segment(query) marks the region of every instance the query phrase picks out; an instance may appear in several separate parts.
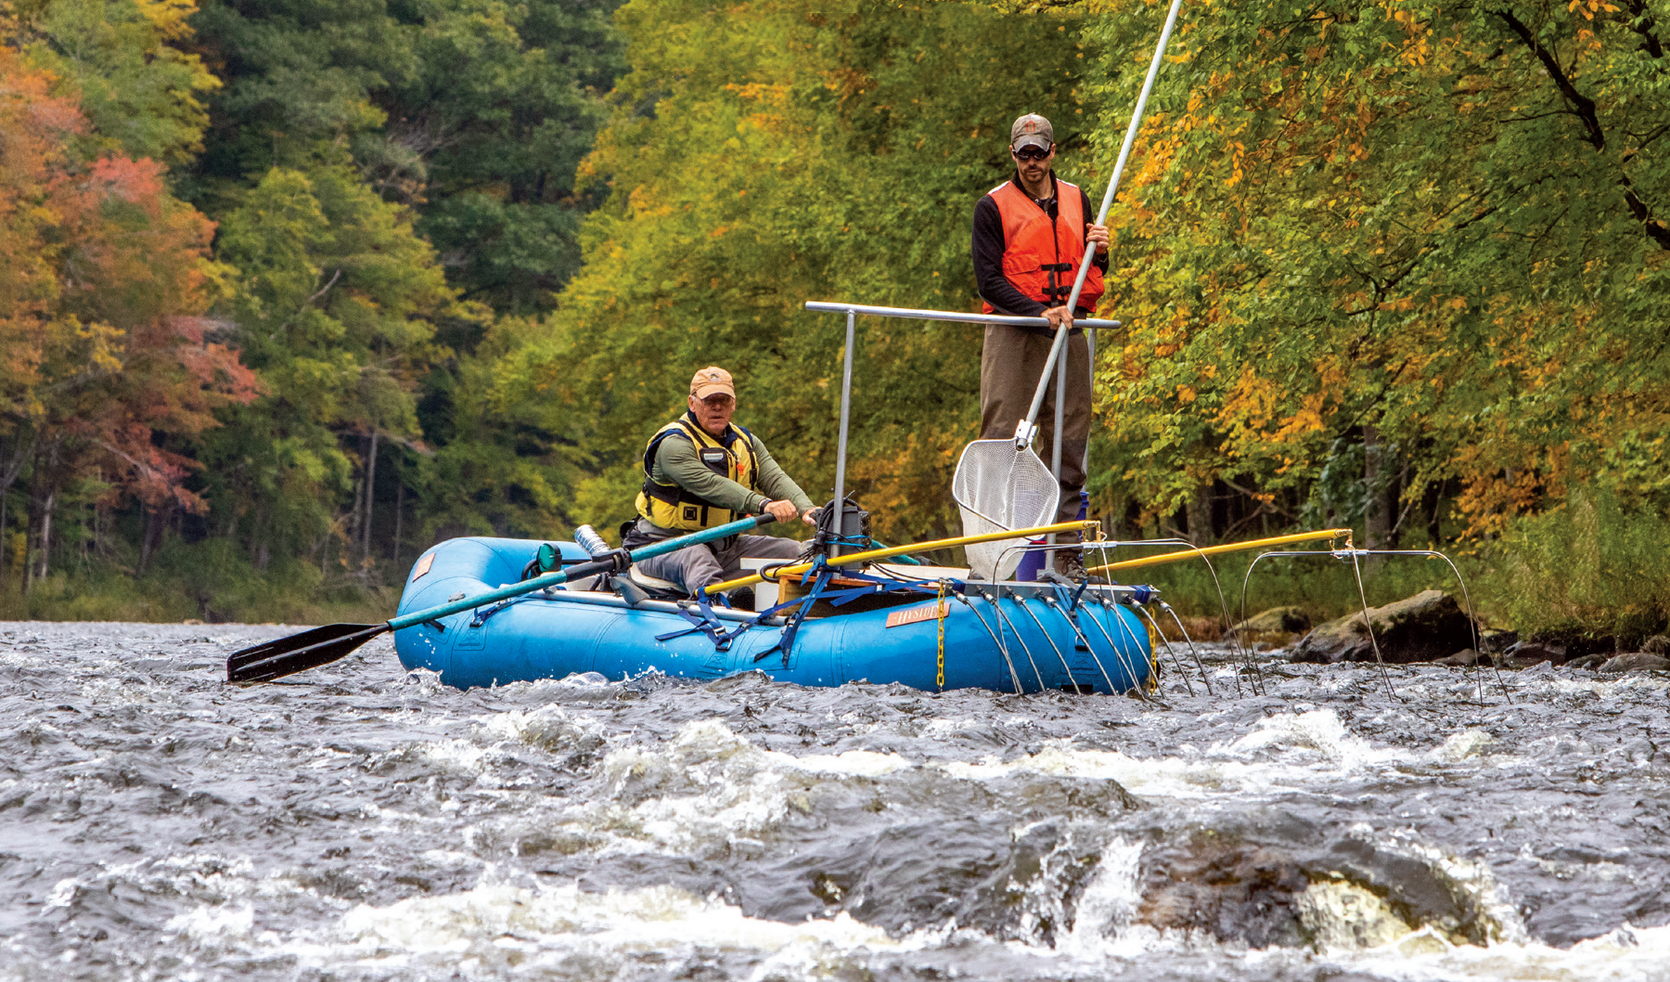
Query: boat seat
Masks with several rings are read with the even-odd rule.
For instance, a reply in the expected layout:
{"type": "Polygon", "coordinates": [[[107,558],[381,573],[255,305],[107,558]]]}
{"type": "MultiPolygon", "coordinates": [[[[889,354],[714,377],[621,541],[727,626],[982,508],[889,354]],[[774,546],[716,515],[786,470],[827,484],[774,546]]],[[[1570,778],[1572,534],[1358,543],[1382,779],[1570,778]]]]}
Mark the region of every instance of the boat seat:
{"type": "MultiPolygon", "coordinates": [[[[612,577],[611,582],[615,590],[633,606],[645,599],[664,600],[693,600],[693,595],[679,587],[676,583],[650,575],[635,563],[624,574],[612,577]]],[[[739,609],[754,609],[754,594],[751,588],[744,588],[732,594],[732,602],[740,601],[742,605],[739,609]],[[735,595],[744,594],[746,599],[735,595]]]]}
{"type": "Polygon", "coordinates": [[[674,582],[656,577],[645,572],[639,564],[634,564],[627,570],[625,577],[642,589],[653,599],[689,599],[691,595],[674,582]]]}

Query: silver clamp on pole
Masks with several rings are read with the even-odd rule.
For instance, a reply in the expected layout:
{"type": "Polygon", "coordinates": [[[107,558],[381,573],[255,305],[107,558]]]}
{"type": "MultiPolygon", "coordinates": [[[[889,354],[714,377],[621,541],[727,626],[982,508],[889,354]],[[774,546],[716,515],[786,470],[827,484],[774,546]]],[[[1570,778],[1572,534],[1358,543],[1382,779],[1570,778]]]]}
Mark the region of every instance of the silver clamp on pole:
{"type": "Polygon", "coordinates": [[[1026,419],[1018,421],[1014,437],[1017,453],[1026,450],[1037,435],[1039,428],[1026,419]]]}

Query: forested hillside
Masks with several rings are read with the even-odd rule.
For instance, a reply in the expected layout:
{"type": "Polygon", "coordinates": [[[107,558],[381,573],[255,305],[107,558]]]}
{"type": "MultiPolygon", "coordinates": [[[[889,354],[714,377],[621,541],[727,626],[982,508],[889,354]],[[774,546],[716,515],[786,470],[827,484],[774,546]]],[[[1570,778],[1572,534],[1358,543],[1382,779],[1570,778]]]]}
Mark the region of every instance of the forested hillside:
{"type": "MultiPolygon", "coordinates": [[[[800,308],[810,298],[974,310],[967,227],[975,198],[1007,175],[1007,123],[1029,109],[1056,121],[1059,172],[1100,197],[1165,10],[1148,2],[954,3],[475,0],[23,0],[0,19],[0,605],[39,616],[313,618],[329,603],[383,604],[413,557],[437,537],[472,532],[551,537],[585,521],[607,530],[629,513],[643,439],[680,407],[692,368],[716,361],[739,375],[740,416],[817,498],[831,487],[843,324],[800,308]]],[[[1117,535],[1185,533],[1198,542],[1344,523],[1376,545],[1455,548],[1493,576],[1493,611],[1521,623],[1626,632],[1654,627],[1670,610],[1670,477],[1664,437],[1670,418],[1670,69],[1665,8],[1651,0],[1432,5],[1344,0],[1305,7],[1187,2],[1117,204],[1111,288],[1101,310],[1129,327],[1102,339],[1092,460],[1094,510],[1117,535]]],[[[862,321],[849,477],[891,541],[955,530],[948,478],[977,421],[979,333],[966,325],[862,321]]]]}

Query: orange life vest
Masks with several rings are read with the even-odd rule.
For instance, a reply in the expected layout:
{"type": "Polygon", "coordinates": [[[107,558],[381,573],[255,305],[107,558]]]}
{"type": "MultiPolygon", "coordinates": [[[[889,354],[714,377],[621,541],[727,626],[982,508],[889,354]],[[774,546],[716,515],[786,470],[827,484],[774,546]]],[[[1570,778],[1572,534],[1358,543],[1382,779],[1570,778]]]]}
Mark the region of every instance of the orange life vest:
{"type": "MultiPolygon", "coordinates": [[[[1083,200],[1079,187],[1057,179],[1057,218],[1053,218],[1011,180],[988,192],[999,209],[1004,237],[1003,274],[1023,295],[1052,307],[1065,304],[1071,295],[1078,268],[1085,250],[1083,200]]],[[[1093,311],[1104,290],[1102,273],[1092,262],[1076,307],[1093,311]]],[[[996,310],[987,302],[984,311],[992,314],[996,310]]]]}

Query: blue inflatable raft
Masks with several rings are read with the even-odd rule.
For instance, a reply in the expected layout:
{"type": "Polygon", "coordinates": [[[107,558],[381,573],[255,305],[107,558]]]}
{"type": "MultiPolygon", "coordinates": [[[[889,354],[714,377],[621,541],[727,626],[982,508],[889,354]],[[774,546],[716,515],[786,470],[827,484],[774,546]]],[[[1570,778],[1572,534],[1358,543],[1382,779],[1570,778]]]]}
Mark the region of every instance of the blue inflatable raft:
{"type": "MultiPolygon", "coordinates": [[[[836,686],[850,681],[897,682],[925,690],[975,687],[1008,692],[1064,691],[1122,693],[1150,686],[1155,673],[1149,632],[1132,606],[1141,588],[1096,585],[1077,590],[1045,583],[990,583],[967,580],[966,570],[880,565],[847,576],[821,601],[761,614],[683,601],[643,599],[638,593],[556,587],[400,630],[394,640],[403,666],[437,671],[444,683],[463,688],[595,672],[617,681],[653,672],[691,679],[716,679],[754,670],[803,686],[836,686]]],[[[398,608],[403,615],[519,581],[540,541],[471,537],[447,540],[429,549],[413,567],[398,608]]],[[[577,544],[555,542],[565,563],[590,558],[577,544]]]]}

